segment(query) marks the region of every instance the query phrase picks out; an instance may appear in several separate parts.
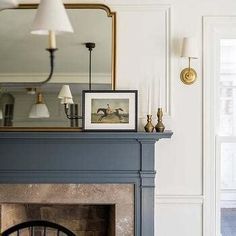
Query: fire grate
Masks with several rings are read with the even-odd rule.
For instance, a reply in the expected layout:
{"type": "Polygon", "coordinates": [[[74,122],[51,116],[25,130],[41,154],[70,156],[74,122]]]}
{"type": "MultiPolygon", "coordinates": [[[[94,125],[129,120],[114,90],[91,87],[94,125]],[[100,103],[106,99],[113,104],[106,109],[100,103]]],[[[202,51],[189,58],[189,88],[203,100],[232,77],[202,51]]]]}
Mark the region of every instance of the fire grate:
{"type": "MultiPolygon", "coordinates": [[[[52,222],[39,220],[37,221],[30,221],[21,223],[13,226],[8,229],[2,233],[2,236],[6,236],[15,235],[20,236],[22,231],[23,230],[27,229],[29,236],[33,236],[40,235],[35,232],[41,233],[39,234],[42,236],[47,236],[49,231],[52,229],[55,231],[57,236],[63,235],[64,236],[74,236],[76,235],[69,230],[61,225],[52,222]],[[40,226],[40,230],[39,228],[40,226]]],[[[26,235],[25,232],[25,230],[23,235],[26,235]]]]}

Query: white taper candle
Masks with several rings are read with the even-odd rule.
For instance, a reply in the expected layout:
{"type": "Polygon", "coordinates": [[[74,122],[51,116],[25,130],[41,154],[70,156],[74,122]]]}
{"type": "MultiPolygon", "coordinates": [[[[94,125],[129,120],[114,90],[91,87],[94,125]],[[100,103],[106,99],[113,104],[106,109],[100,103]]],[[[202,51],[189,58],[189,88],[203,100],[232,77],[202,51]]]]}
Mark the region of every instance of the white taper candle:
{"type": "Polygon", "coordinates": [[[152,107],[151,100],[152,95],[151,90],[151,86],[149,82],[148,89],[148,115],[151,115],[151,105],[152,107]]]}
{"type": "Polygon", "coordinates": [[[54,31],[49,31],[49,48],[54,49],[56,48],[56,36],[54,31]]]}
{"type": "Polygon", "coordinates": [[[161,81],[159,77],[158,80],[158,108],[161,108],[161,81]]]}

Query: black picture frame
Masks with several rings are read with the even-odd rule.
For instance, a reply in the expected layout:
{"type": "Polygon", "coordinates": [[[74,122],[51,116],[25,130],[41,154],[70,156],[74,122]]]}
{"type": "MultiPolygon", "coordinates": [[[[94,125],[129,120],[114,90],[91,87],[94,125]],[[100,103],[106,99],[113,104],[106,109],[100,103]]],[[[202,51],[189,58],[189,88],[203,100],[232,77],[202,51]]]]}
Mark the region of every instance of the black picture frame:
{"type": "Polygon", "coordinates": [[[137,132],[137,128],[138,100],[138,90],[84,90],[82,95],[83,101],[82,109],[83,123],[82,127],[83,131],[90,131],[95,132],[99,131],[104,132],[110,131],[115,132],[137,132]],[[123,104],[123,108],[117,107],[112,107],[111,109],[107,100],[113,104],[111,106],[115,106],[115,104],[123,104]],[[106,107],[97,108],[98,104],[106,104],[106,107]],[[96,111],[98,112],[92,112],[92,110],[96,111]]]}

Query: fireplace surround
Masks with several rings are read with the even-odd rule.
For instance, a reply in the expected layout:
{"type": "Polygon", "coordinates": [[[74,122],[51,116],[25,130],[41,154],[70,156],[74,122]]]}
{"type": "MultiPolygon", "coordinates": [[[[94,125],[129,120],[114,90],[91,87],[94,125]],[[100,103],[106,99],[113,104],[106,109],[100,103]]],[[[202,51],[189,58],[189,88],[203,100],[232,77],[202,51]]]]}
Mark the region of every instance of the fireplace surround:
{"type": "Polygon", "coordinates": [[[1,232],[17,224],[32,220],[45,220],[62,225],[70,230],[76,235],[85,235],[90,233],[96,235],[121,236],[125,235],[130,236],[134,235],[134,186],[131,184],[0,184],[0,191],[1,215],[1,232]],[[104,233],[104,226],[110,228],[109,233],[104,233]]]}
{"type": "MultiPolygon", "coordinates": [[[[153,133],[149,134],[141,132],[127,133],[97,132],[99,133],[80,132],[0,132],[0,202],[8,202],[11,197],[7,197],[8,201],[4,201],[4,193],[6,189],[15,185],[23,184],[35,186],[42,184],[55,185],[59,184],[72,185],[78,185],[83,188],[91,189],[90,195],[98,196],[99,194],[95,192],[93,188],[100,187],[104,189],[108,186],[113,186],[119,194],[119,188],[126,187],[133,189],[133,202],[129,201],[132,207],[127,211],[127,216],[132,212],[133,231],[128,233],[123,233],[123,236],[154,236],[154,203],[155,173],[155,143],[160,139],[172,137],[172,132],[167,131],[163,133],[153,133]]],[[[118,229],[116,235],[121,236],[118,229]]],[[[84,204],[85,200],[78,203],[84,204]]],[[[108,199],[105,203],[110,204],[108,199]]],[[[118,203],[114,202],[116,208],[118,203]]],[[[115,227],[119,227],[119,223],[115,227]]]]}

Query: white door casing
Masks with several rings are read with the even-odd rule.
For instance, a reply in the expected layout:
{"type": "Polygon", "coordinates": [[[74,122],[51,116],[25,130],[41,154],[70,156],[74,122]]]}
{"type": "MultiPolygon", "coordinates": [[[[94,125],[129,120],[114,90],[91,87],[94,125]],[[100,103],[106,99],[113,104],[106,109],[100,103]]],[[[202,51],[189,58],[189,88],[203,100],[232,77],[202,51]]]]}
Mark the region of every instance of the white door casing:
{"type": "Polygon", "coordinates": [[[218,114],[219,107],[217,106],[219,97],[217,82],[220,74],[220,39],[229,38],[236,38],[236,16],[225,17],[223,16],[208,16],[203,18],[203,79],[204,77],[203,86],[203,146],[204,168],[204,194],[205,198],[204,207],[204,236],[220,236],[220,185],[220,155],[216,143],[219,143],[219,138],[215,135],[217,134],[218,114]]]}

